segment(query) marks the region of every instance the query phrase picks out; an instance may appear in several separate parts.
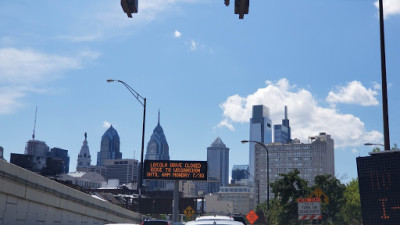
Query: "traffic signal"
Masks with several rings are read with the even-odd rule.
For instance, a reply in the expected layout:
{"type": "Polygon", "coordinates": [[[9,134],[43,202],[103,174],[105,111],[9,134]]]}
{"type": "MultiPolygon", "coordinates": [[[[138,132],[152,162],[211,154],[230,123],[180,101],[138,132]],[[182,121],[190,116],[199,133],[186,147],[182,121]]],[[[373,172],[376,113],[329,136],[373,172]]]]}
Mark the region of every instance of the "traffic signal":
{"type": "Polygon", "coordinates": [[[239,14],[239,19],[243,19],[244,18],[244,14],[248,14],[249,10],[249,0],[235,0],[235,14],[239,14]]]}
{"type": "Polygon", "coordinates": [[[132,13],[137,13],[138,11],[138,0],[121,0],[121,5],[123,10],[127,15],[128,17],[132,18],[132,13]]]}

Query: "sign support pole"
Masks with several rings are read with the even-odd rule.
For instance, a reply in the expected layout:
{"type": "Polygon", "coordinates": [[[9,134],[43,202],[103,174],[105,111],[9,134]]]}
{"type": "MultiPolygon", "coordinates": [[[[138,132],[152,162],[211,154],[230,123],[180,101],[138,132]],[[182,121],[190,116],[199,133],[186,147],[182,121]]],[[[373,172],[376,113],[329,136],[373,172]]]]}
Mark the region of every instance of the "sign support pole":
{"type": "Polygon", "coordinates": [[[175,180],[174,183],[173,200],[173,222],[179,222],[179,180],[175,180]]]}

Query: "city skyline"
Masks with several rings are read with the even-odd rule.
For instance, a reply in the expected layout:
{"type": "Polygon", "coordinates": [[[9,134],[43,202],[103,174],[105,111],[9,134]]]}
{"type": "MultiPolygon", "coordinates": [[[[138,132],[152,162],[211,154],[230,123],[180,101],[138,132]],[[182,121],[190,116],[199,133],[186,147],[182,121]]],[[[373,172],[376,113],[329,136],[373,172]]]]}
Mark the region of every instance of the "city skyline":
{"type": "MultiPolygon", "coordinates": [[[[222,1],[205,0],[139,1],[139,13],[128,19],[118,1],[84,2],[74,0],[66,2],[39,1],[0,2],[0,124],[0,144],[4,149],[4,158],[9,161],[11,153],[23,154],[26,143],[32,136],[36,106],[38,107],[35,140],[45,141],[48,146],[67,149],[71,160],[70,169],[74,170],[82,144],[82,134],[86,133],[92,157],[100,150],[101,137],[111,124],[117,129],[121,139],[120,148],[124,158],[140,159],[143,108],[121,83],[106,83],[107,79],[121,79],[147,99],[145,143],[149,142],[153,127],[157,126],[157,110],[163,110],[163,127],[168,139],[171,160],[207,160],[206,148],[219,136],[230,149],[230,165],[248,164],[248,146],[239,142],[249,137],[249,123],[252,105],[264,105],[269,108],[272,125],[280,124],[285,104],[288,106],[291,131],[291,137],[306,142],[308,137],[324,132],[329,133],[335,141],[335,173],[344,183],[357,176],[356,157],[368,155],[373,147],[363,146],[367,142],[383,144],[378,11],[374,1],[251,1],[249,14],[241,21],[233,12],[233,6],[226,7],[222,1]]],[[[395,116],[400,107],[399,97],[400,69],[400,2],[395,0],[385,0],[385,27],[390,135],[391,145],[400,143],[400,119],[395,116]]]]}

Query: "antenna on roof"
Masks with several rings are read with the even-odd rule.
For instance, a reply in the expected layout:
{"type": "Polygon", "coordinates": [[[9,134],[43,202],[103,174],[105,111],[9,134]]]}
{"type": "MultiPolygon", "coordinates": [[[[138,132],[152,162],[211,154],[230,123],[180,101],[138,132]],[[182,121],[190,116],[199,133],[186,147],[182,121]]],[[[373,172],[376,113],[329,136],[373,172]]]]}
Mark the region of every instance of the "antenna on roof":
{"type": "Polygon", "coordinates": [[[36,139],[35,138],[35,131],[36,125],[37,111],[37,105],[36,107],[35,116],[34,125],[32,137],[32,140],[36,139]]]}

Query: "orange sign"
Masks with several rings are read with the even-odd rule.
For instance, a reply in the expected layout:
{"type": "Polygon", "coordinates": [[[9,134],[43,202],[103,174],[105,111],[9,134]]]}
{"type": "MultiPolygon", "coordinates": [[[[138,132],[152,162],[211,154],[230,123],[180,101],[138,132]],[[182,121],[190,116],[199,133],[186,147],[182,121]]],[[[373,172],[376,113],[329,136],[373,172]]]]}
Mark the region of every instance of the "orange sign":
{"type": "Polygon", "coordinates": [[[251,224],[253,224],[258,218],[257,214],[252,210],[246,215],[246,217],[251,224]]]}

